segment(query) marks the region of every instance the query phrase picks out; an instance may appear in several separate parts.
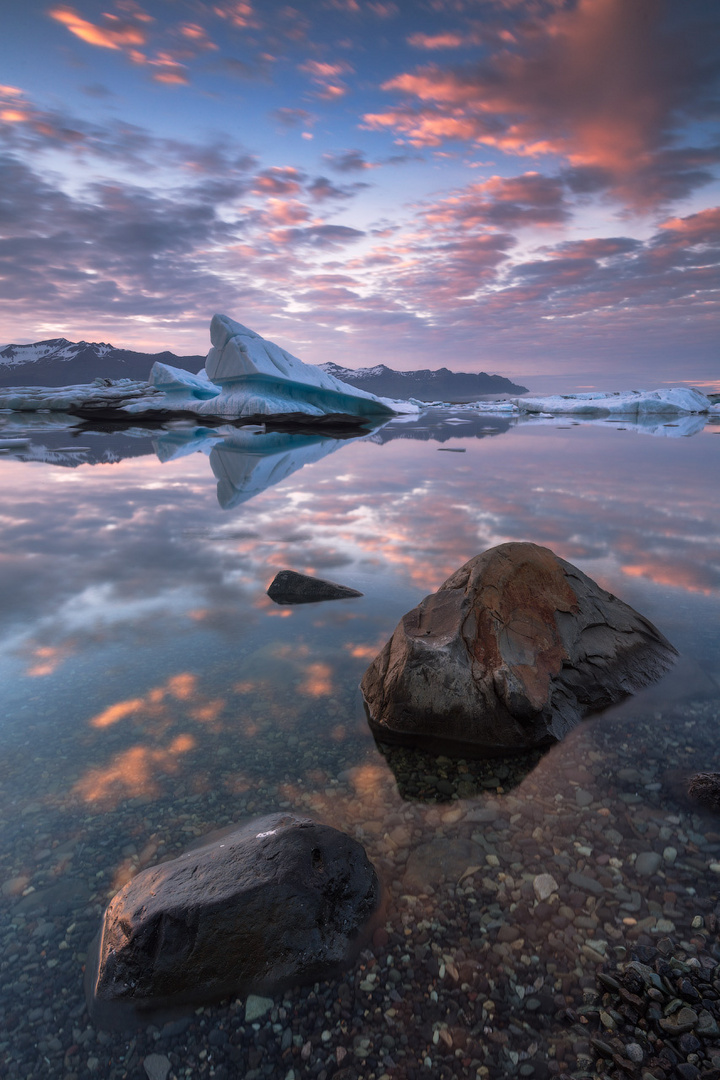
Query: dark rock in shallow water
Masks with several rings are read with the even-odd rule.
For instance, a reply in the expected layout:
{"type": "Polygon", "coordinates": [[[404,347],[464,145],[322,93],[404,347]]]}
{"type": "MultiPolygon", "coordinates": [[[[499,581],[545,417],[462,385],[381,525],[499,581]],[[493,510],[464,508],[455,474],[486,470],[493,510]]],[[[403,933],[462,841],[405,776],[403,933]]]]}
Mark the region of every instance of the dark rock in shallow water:
{"type": "Polygon", "coordinates": [[[212,843],[136,875],[110,902],[103,919],[92,986],[88,984],[89,1006],[96,1021],[117,1022],[109,1005],[138,1010],[212,1001],[232,992],[271,991],[282,986],[326,978],[355,956],[379,902],[379,882],[362,846],[338,830],[287,814],[275,814],[250,823],[212,843]]]}
{"type": "Polygon", "coordinates": [[[690,779],[688,786],[688,795],[706,808],[720,812],[720,773],[698,773],[690,779]]]}
{"type": "Polygon", "coordinates": [[[362,688],[374,732],[379,740],[481,747],[486,753],[510,753],[539,747],[560,739],[587,714],[614,704],[660,677],[674,662],[677,652],[650,622],[548,549],[529,543],[509,543],[493,548],[469,561],[401,620],[389,642],[364,674],[362,688]]]}
{"type": "Polygon", "coordinates": [[[361,597],[362,593],[351,588],[328,581],[301,574],[290,570],[283,570],[277,574],[267,591],[267,595],[275,602],[279,604],[293,604],[308,603],[353,597],[361,597]]]}

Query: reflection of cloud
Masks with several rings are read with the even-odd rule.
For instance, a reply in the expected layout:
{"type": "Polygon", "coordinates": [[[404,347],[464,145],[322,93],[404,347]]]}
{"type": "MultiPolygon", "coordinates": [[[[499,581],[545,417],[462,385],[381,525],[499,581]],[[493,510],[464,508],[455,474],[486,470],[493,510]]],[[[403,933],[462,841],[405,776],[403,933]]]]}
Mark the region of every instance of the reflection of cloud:
{"type": "Polygon", "coordinates": [[[101,803],[107,807],[129,798],[156,796],[159,791],[159,775],[164,774],[175,774],[180,767],[180,757],[195,748],[195,739],[188,735],[178,735],[165,749],[136,746],[118,753],[107,766],[89,769],[72,789],[72,796],[88,803],[101,803]]]}
{"type": "Polygon", "coordinates": [[[327,663],[315,662],[308,665],[306,677],[298,687],[298,691],[302,694],[313,697],[330,696],[333,692],[332,677],[332,668],[327,663]]]}
{"type": "Polygon", "coordinates": [[[711,596],[720,590],[720,571],[712,566],[704,566],[678,559],[674,561],[650,560],[640,564],[622,564],[622,573],[630,577],[644,577],[658,584],[671,586],[689,592],[696,592],[711,596]]]}
{"type": "MultiPolygon", "coordinates": [[[[281,478],[235,508],[220,510],[205,454],[189,455],[164,464],[134,457],[110,466],[77,466],[74,486],[56,485],[54,466],[0,461],[0,483],[4,495],[0,564],[5,660],[21,678],[28,667],[65,657],[61,678],[72,678],[78,664],[101,649],[107,665],[171,648],[188,649],[184,680],[168,681],[176,665],[104,694],[90,706],[98,724],[88,729],[100,738],[145,727],[161,742],[178,733],[217,728],[229,715],[218,711],[220,693],[188,678],[217,650],[232,642],[235,681],[246,683],[251,696],[286,674],[288,697],[271,717],[284,729],[310,663],[330,664],[329,681],[339,686],[334,658],[312,650],[304,655],[302,613],[274,619],[264,590],[278,568],[322,567],[323,556],[344,567],[342,579],[371,597],[356,621],[340,624],[338,613],[319,613],[335,627],[339,664],[367,664],[400,615],[474,554],[504,540],[532,540],[553,548],[659,623],[654,582],[670,582],[689,605],[720,594],[720,507],[710,497],[709,433],[680,441],[644,439],[610,426],[580,426],[561,431],[522,424],[492,438],[464,439],[465,455],[437,454],[432,443],[400,439],[383,444],[357,439],[281,478]],[[294,642],[291,657],[244,657],[246,648],[259,649],[269,637],[294,642]]],[[[44,676],[52,690],[58,672],[44,676]]]]}

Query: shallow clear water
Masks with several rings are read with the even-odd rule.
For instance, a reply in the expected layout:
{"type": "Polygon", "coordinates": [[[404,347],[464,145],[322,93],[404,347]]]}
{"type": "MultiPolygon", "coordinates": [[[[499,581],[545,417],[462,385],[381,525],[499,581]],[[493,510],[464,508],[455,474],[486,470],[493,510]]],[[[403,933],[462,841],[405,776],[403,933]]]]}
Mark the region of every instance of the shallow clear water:
{"type": "Polygon", "coordinates": [[[186,426],[108,432],[67,426],[57,417],[3,417],[0,438],[17,442],[0,453],[0,564],[3,709],[0,772],[0,1019],[0,1074],[10,1077],[139,1077],[147,1054],[166,1055],[174,1076],[321,1076],[351,1066],[363,1076],[580,1075],[593,1053],[556,1018],[562,1000],[583,1002],[599,962],[640,937],[670,935],[692,946],[693,919],[713,909],[720,880],[720,822],[687,802],[686,775],[718,766],[716,729],[720,713],[720,426],[710,424],[690,437],[660,438],[608,423],[530,422],[431,410],[415,422],[398,422],[361,439],[201,430],[186,426]],[[215,828],[278,808],[298,810],[346,830],[364,843],[389,893],[388,931],[341,982],[283,994],[254,1030],[237,1001],[213,1006],[168,1030],[152,1026],[133,1035],[97,1032],[85,1014],[81,968],[106,902],[133,874],[215,828]],[[365,725],[357,688],[363,672],[404,613],[467,559],[494,544],[521,539],[546,544],[650,618],[683,654],[674,674],[614,712],[587,722],[536,764],[458,762],[406,751],[381,754],[365,725]],[[361,599],[290,608],[274,605],[264,593],[276,571],[286,567],[336,580],[363,591],[361,599]],[[547,918],[534,917],[533,878],[544,871],[555,876],[559,893],[547,918]]]}

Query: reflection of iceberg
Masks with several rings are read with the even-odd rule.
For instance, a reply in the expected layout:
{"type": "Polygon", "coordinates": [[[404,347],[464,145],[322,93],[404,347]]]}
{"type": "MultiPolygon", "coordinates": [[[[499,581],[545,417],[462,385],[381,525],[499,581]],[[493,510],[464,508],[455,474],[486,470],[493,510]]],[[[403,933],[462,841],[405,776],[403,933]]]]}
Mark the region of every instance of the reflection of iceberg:
{"type": "Polygon", "coordinates": [[[197,452],[209,454],[218,441],[224,437],[224,429],[214,429],[194,426],[185,430],[180,429],[166,430],[152,441],[157,457],[163,464],[197,452]]]}
{"type": "Polygon", "coordinates": [[[332,453],[343,445],[343,441],[334,438],[278,432],[264,433],[246,433],[240,428],[231,438],[215,443],[210,453],[210,464],[218,481],[217,490],[218,501],[223,509],[229,509],[251,499],[269,487],[279,483],[304,466],[315,462],[332,453]]]}
{"type": "Polygon", "coordinates": [[[443,442],[460,439],[481,438],[498,435],[508,431],[519,419],[505,413],[496,415],[480,413],[470,408],[459,409],[448,406],[424,408],[420,415],[396,417],[368,437],[369,441],[382,444],[398,439],[443,442]]]}
{"type": "Polygon", "coordinates": [[[549,413],[555,415],[626,417],[641,419],[646,417],[673,416],[688,414],[706,414],[712,410],[712,402],[698,390],[687,387],[674,387],[651,391],[595,392],[530,398],[526,397],[513,399],[523,413],[549,413]]]}
{"type": "MultiPolygon", "coordinates": [[[[575,426],[595,426],[614,427],[618,430],[625,430],[658,437],[673,438],[693,436],[704,430],[708,417],[704,415],[679,415],[674,417],[666,415],[635,416],[629,419],[618,417],[607,418],[580,416],[573,416],[570,422],[575,426]]],[[[536,426],[546,425],[555,427],[565,418],[561,416],[548,417],[532,415],[521,419],[521,423],[536,426]]]]}

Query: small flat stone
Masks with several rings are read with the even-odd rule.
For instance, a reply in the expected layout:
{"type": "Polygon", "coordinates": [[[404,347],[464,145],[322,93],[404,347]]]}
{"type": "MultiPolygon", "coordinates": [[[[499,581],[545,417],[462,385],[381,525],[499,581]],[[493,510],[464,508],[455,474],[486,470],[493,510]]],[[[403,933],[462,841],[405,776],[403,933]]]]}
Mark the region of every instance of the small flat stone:
{"type": "Polygon", "coordinates": [[[588,807],[595,799],[591,793],[581,788],[577,788],[575,792],[575,798],[577,806],[581,808],[588,807]]]}
{"type": "Polygon", "coordinates": [[[662,855],[656,852],[642,852],[637,857],[635,864],[635,869],[636,873],[642,876],[650,876],[658,871],[662,861],[662,855]]]}
{"type": "Polygon", "coordinates": [[[245,1022],[249,1023],[261,1018],[267,1014],[273,1007],[274,1003],[273,999],[251,994],[246,1000],[245,1015],[245,1022]]]}
{"type": "Polygon", "coordinates": [[[548,873],[543,873],[535,877],[533,881],[533,888],[537,901],[541,902],[548,899],[558,888],[558,884],[552,875],[548,873]]]}
{"type": "Polygon", "coordinates": [[[641,1046],[637,1042],[628,1043],[625,1048],[626,1055],[629,1060],[635,1064],[641,1064],[644,1059],[644,1053],[641,1046]]]}
{"type": "Polygon", "coordinates": [[[171,1063],[165,1055],[155,1054],[150,1054],[143,1059],[143,1064],[148,1080],[166,1080],[171,1067],[171,1063]]]}
{"type": "Polygon", "coordinates": [[[470,811],[466,814],[466,820],[470,822],[479,822],[488,823],[496,820],[499,812],[495,807],[481,807],[470,811]]]}
{"type": "Polygon", "coordinates": [[[568,881],[578,888],[596,895],[600,895],[605,891],[600,882],[593,878],[580,872],[571,872],[568,876],[568,881]]]}
{"type": "Polygon", "coordinates": [[[707,1038],[714,1038],[720,1036],[720,1028],[712,1015],[707,1009],[700,1012],[696,1029],[697,1034],[707,1038]]]}

